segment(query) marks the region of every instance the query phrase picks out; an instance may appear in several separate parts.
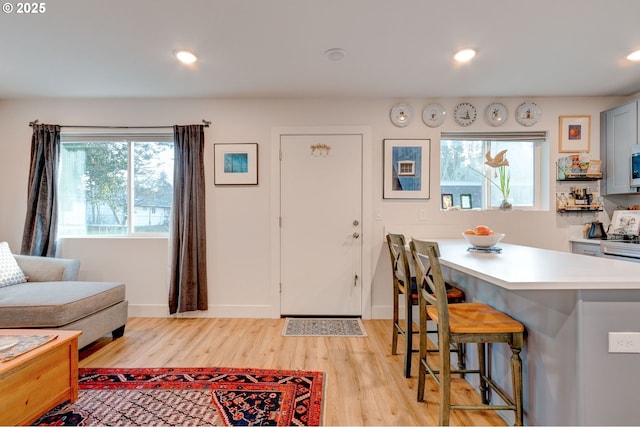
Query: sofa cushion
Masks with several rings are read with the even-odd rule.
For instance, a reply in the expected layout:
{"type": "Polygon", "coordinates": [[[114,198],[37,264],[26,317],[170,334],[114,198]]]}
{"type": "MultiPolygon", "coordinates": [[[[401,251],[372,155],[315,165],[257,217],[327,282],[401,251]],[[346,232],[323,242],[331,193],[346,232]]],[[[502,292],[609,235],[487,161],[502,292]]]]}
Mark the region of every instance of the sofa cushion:
{"type": "Polygon", "coordinates": [[[17,263],[11,251],[7,242],[0,242],[0,287],[9,286],[26,282],[27,279],[17,263]]]}
{"type": "Polygon", "coordinates": [[[125,299],[125,284],[116,282],[99,282],[66,281],[62,282],[30,282],[8,287],[0,288],[0,328],[60,327],[95,313],[120,302],[125,299]]]}
{"type": "Polygon", "coordinates": [[[41,282],[77,280],[80,265],[80,261],[76,259],[68,259],[48,257],[30,256],[14,254],[14,258],[25,275],[29,282],[41,282]]]}

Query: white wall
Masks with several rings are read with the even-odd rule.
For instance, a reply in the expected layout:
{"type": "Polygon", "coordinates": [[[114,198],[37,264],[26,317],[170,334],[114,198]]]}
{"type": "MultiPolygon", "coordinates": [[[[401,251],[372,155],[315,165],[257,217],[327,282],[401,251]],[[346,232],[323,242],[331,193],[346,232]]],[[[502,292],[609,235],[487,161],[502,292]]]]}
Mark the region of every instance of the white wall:
{"type": "MultiPolygon", "coordinates": [[[[7,240],[14,251],[19,251],[25,211],[31,132],[28,122],[38,118],[40,122],[73,125],[162,125],[198,123],[203,119],[212,120],[212,125],[206,132],[207,227],[210,310],[197,315],[216,317],[273,317],[279,315],[278,301],[270,279],[271,224],[270,219],[272,185],[270,168],[272,127],[289,126],[366,126],[371,129],[372,173],[373,203],[364,209],[380,210],[383,218],[373,222],[372,278],[371,309],[373,317],[389,317],[391,312],[390,269],[384,241],[385,228],[400,226],[406,229],[455,237],[460,230],[482,223],[507,234],[505,242],[569,251],[568,228],[592,220],[593,216],[561,216],[554,212],[554,193],[561,184],[555,183],[555,174],[550,167],[550,211],[541,212],[511,211],[471,211],[441,212],[439,193],[439,133],[444,130],[465,130],[454,124],[450,114],[457,102],[470,101],[476,105],[480,117],[468,130],[496,130],[482,120],[484,109],[494,98],[478,99],[314,99],[310,100],[278,99],[217,100],[213,99],[150,100],[130,99],[105,100],[75,99],[0,100],[0,240],[7,240]],[[431,138],[431,200],[382,200],[382,142],[384,138],[431,138]],[[259,146],[259,185],[239,188],[213,186],[213,146],[214,142],[257,142],[259,146]],[[436,130],[425,126],[420,117],[422,107],[432,101],[439,101],[448,111],[446,122],[436,130]],[[411,124],[404,128],[396,128],[389,120],[389,109],[399,101],[411,104],[416,114],[411,124]],[[419,220],[420,209],[426,210],[428,220],[419,220]]],[[[81,259],[81,279],[120,280],[126,282],[131,315],[165,316],[168,312],[166,305],[167,273],[167,243],[165,239],[67,239],[61,243],[61,256],[81,259]]],[[[542,120],[530,129],[548,130],[552,165],[557,158],[558,115],[592,115],[591,158],[599,157],[599,112],[623,102],[622,98],[540,98],[533,100],[542,108],[542,120]]],[[[502,102],[509,108],[509,118],[499,130],[526,130],[513,119],[513,112],[524,98],[502,98],[502,102]]]]}

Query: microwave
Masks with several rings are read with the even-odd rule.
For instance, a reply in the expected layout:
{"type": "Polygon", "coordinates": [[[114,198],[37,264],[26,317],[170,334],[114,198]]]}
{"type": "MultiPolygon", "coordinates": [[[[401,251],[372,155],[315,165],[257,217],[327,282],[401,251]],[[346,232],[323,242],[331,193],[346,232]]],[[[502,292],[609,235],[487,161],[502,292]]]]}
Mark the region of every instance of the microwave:
{"type": "Polygon", "coordinates": [[[633,144],[631,151],[631,172],[630,187],[640,187],[640,144],[633,144]]]}

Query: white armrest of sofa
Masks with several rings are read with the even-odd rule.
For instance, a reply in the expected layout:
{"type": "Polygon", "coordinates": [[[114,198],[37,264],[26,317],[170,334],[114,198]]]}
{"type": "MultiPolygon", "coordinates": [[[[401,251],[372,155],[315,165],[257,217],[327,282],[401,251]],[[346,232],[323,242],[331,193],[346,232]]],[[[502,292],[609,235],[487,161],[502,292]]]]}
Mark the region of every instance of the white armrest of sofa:
{"type": "Polygon", "coordinates": [[[14,254],[14,257],[27,278],[29,282],[69,281],[73,281],[77,280],[80,264],[79,260],[72,259],[54,258],[34,256],[20,255],[14,254]]]}

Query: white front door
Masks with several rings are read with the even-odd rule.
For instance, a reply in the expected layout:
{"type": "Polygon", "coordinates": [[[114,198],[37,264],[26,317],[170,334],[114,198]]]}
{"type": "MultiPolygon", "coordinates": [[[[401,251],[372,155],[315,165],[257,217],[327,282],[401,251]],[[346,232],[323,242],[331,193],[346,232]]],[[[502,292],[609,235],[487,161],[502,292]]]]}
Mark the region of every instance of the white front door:
{"type": "Polygon", "coordinates": [[[280,167],[281,269],[281,315],[362,315],[362,199],[362,159],[363,139],[361,134],[348,135],[280,135],[281,163],[280,167]]]}

